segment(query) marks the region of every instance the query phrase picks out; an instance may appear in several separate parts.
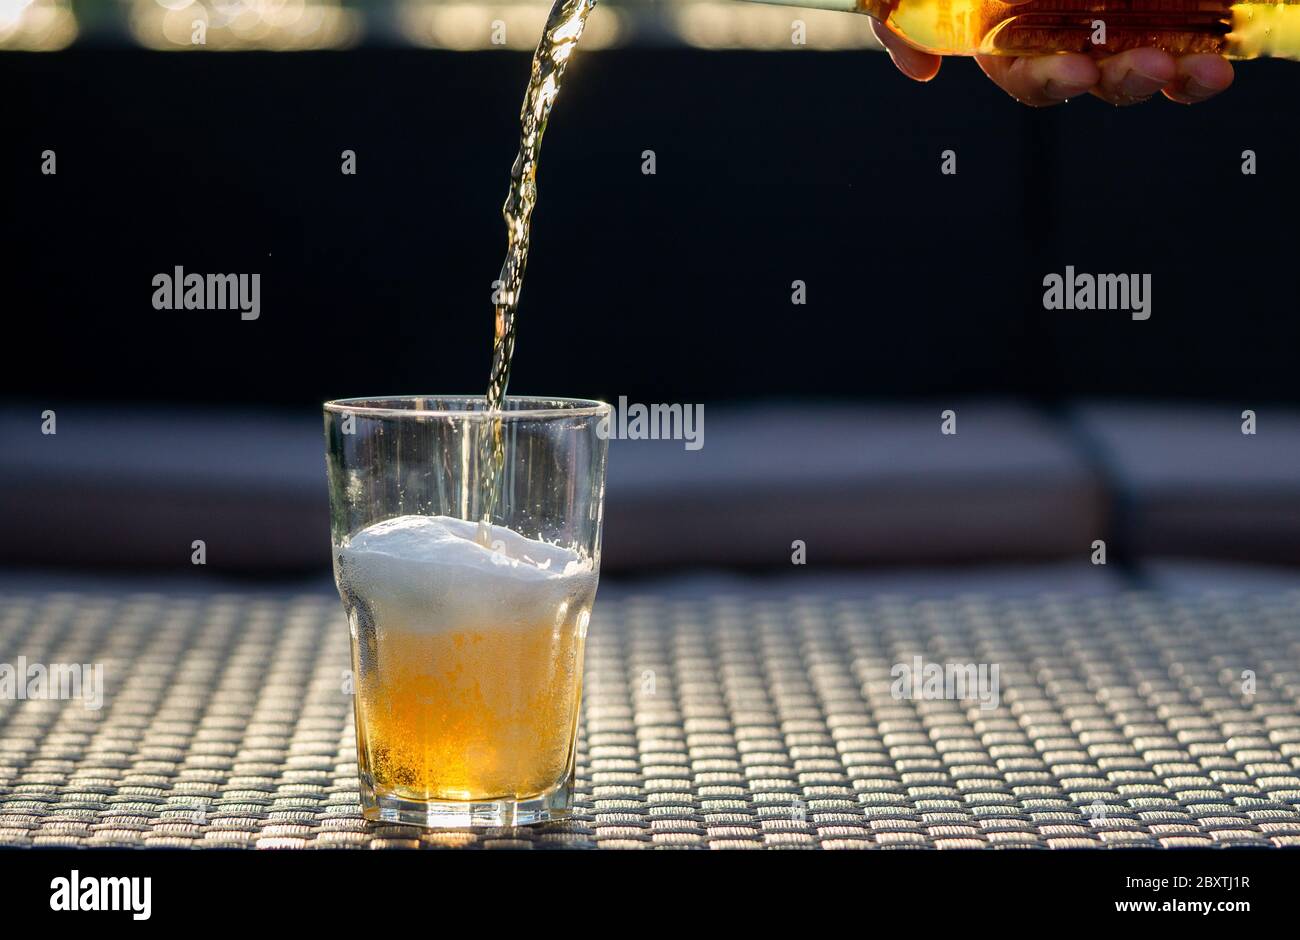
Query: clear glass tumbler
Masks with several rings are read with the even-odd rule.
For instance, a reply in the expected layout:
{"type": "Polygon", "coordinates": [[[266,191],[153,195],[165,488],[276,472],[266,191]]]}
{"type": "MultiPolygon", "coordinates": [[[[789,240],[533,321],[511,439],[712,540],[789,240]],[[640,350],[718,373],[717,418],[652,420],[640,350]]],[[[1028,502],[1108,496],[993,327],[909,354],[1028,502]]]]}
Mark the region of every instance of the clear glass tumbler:
{"type": "Polygon", "coordinates": [[[349,620],[352,641],[356,729],[362,807],[366,818],[444,827],[526,824],[565,817],[571,809],[585,638],[598,579],[607,441],[608,404],[586,400],[509,398],[503,411],[488,413],[481,395],[332,400],[324,405],[335,580],[349,620]]]}

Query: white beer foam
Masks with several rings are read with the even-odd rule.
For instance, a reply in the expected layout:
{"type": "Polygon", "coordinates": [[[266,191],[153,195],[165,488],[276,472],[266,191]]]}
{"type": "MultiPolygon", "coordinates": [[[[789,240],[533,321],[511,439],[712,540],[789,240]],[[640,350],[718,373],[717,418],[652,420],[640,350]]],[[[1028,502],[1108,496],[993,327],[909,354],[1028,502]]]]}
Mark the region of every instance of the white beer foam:
{"type": "Polygon", "coordinates": [[[528,538],[504,526],[490,526],[489,547],[478,540],[479,524],[449,517],[408,515],[386,520],[360,531],[335,551],[340,586],[368,606],[378,631],[429,633],[515,626],[535,628],[562,620],[572,604],[590,605],[599,576],[591,560],[563,547],[528,538]]]}

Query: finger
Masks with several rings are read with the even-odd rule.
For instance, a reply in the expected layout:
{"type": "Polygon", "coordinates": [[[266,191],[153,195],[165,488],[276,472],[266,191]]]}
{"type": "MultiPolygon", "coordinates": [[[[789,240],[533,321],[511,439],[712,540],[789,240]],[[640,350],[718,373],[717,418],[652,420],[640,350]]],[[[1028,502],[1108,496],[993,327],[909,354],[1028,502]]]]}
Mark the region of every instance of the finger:
{"type": "Polygon", "coordinates": [[[1051,55],[1014,57],[978,56],[976,61],[987,76],[1010,95],[1025,104],[1036,107],[1054,105],[1088,91],[1098,82],[1101,73],[1091,57],[1077,53],[1051,55]]]}
{"type": "Polygon", "coordinates": [[[918,81],[926,82],[934,78],[940,69],[941,58],[914,48],[878,20],[871,18],[871,26],[877,38],[883,45],[898,69],[908,76],[918,81]]]}
{"type": "Polygon", "coordinates": [[[1235,78],[1231,63],[1215,54],[1189,54],[1178,59],[1176,63],[1176,77],[1164,90],[1164,94],[1173,101],[1190,105],[1205,100],[1227,89],[1235,78]]]}
{"type": "Polygon", "coordinates": [[[1092,94],[1115,105],[1124,106],[1135,104],[1146,100],[1176,80],[1177,63],[1171,55],[1155,48],[1143,48],[1126,51],[1102,60],[1098,63],[1101,74],[1100,82],[1092,90],[1092,94]]]}

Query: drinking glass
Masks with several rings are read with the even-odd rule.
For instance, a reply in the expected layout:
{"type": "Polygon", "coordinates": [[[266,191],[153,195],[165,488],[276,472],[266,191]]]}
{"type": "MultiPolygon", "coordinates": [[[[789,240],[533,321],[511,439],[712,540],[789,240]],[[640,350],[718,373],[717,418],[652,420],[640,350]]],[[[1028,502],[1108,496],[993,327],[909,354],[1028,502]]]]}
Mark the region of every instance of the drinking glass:
{"type": "Polygon", "coordinates": [[[575,746],[581,694],[584,643],[598,579],[609,405],[592,400],[509,397],[501,410],[488,412],[483,396],[404,396],[337,400],[324,405],[334,576],[350,625],[361,802],[366,818],[441,827],[529,824],[567,816],[572,808],[575,746]]]}

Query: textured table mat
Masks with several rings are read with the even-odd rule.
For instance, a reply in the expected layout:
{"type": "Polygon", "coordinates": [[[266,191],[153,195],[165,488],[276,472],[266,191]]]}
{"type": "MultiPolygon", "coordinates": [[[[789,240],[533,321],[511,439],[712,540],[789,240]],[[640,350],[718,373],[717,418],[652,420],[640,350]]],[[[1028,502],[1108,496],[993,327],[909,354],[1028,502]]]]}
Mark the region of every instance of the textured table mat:
{"type": "Polygon", "coordinates": [[[452,846],[517,847],[901,848],[1300,845],[1300,595],[1174,599],[1142,594],[1089,598],[834,601],[732,597],[676,601],[650,597],[598,602],[588,641],[588,672],[578,762],[579,812],[571,821],[536,828],[430,833],[412,827],[366,824],[358,814],[351,698],[343,690],[349,641],[340,606],[333,598],[260,599],[235,595],[192,598],[0,595],[0,663],[104,663],[107,694],[99,712],[67,701],[0,701],[0,844],[11,846],[324,847],[452,846]],[[898,699],[891,693],[893,664],[924,661],[999,665],[1000,704],[988,711],[974,701],[898,699]]]}

